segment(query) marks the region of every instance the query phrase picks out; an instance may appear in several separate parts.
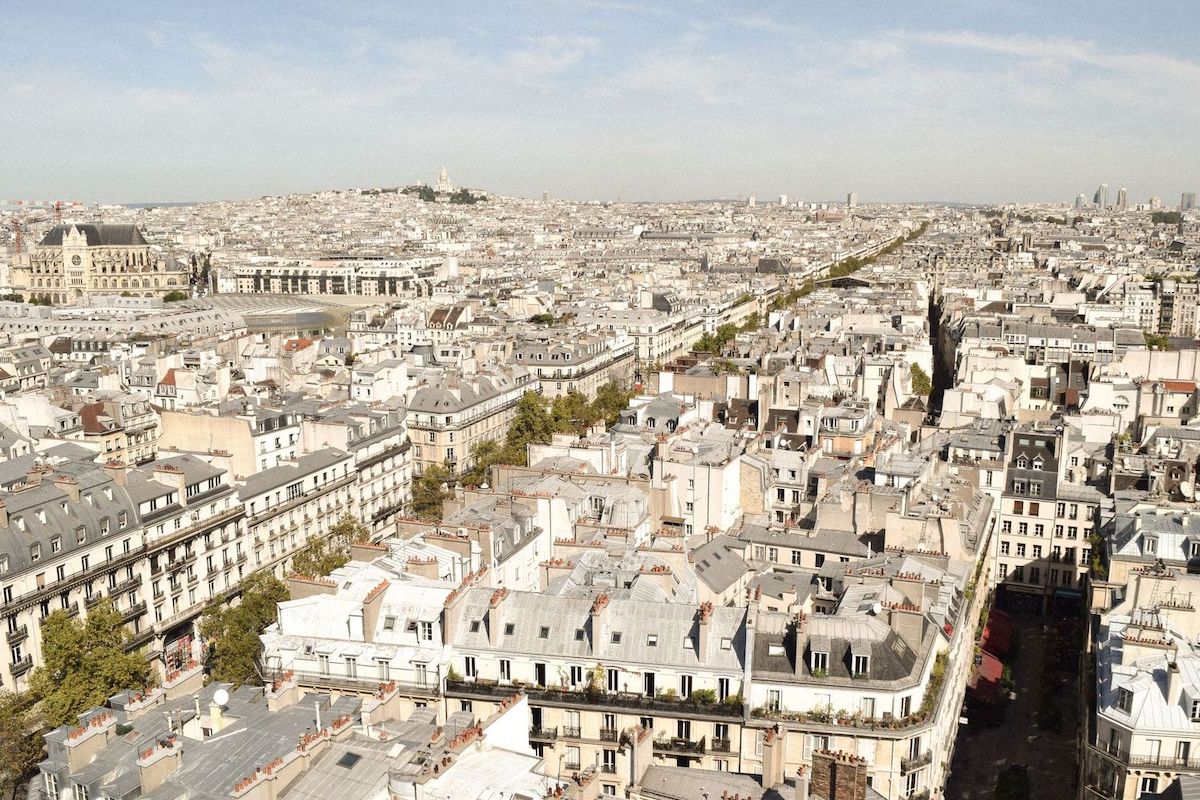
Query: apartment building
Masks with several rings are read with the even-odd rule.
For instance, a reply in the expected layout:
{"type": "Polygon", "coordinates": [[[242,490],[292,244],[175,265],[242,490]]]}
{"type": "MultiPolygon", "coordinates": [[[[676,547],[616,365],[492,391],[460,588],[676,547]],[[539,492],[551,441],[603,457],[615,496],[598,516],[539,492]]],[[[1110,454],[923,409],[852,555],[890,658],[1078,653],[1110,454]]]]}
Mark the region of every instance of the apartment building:
{"type": "Polygon", "coordinates": [[[624,336],[585,336],[554,338],[548,336],[525,339],[517,343],[510,358],[513,363],[523,366],[536,375],[546,397],[553,398],[574,392],[593,399],[600,386],[613,381],[622,387],[628,385],[632,376],[635,357],[635,340],[624,336]]]}
{"type": "Polygon", "coordinates": [[[1084,736],[1079,797],[1084,800],[1137,800],[1141,798],[1170,796],[1186,786],[1183,798],[1200,780],[1200,652],[1196,644],[1200,629],[1196,621],[1195,598],[1200,597],[1200,577],[1174,569],[1153,565],[1131,572],[1124,601],[1100,615],[1095,650],[1095,717],[1084,736]]]}
{"type": "Polygon", "coordinates": [[[484,717],[517,688],[522,688],[529,701],[531,747],[550,764],[562,763],[563,774],[598,768],[602,793],[616,796],[631,784],[627,771],[618,769],[618,755],[629,732],[645,731],[653,741],[653,757],[657,763],[741,771],[743,718],[742,699],[746,677],[748,638],[745,609],[641,602],[600,593],[592,597],[561,597],[550,603],[540,594],[479,587],[467,588],[452,596],[447,607],[448,641],[452,644],[454,677],[446,681],[446,702],[484,717]]]}
{"type": "Polygon", "coordinates": [[[523,366],[489,368],[470,375],[456,370],[447,371],[415,389],[408,403],[408,426],[413,442],[413,471],[416,476],[432,465],[445,465],[456,471],[469,467],[471,450],[479,442],[490,440],[499,441],[506,435],[508,424],[514,416],[517,404],[526,391],[538,391],[540,384],[535,375],[523,366]]]}
{"type": "Polygon", "coordinates": [[[354,499],[357,477],[353,454],[334,448],[322,448],[251,476],[239,486],[238,495],[245,508],[246,546],[239,556],[253,554],[253,570],[268,569],[281,579],[290,573],[291,557],[311,539],[323,536],[347,514],[353,515],[356,508],[354,499]]]}
{"type": "Polygon", "coordinates": [[[1039,606],[1047,606],[1055,598],[1078,599],[1086,582],[1092,545],[1089,540],[1097,521],[1097,511],[1103,495],[1089,487],[1070,484],[1063,479],[1067,461],[1063,452],[1068,443],[1068,432],[1052,427],[1018,426],[1009,436],[1004,489],[1001,495],[1001,518],[995,577],[1002,591],[1035,596],[1039,606]]]}
{"type": "Polygon", "coordinates": [[[240,479],[274,467],[284,461],[295,458],[301,451],[301,415],[295,410],[269,407],[248,401],[233,401],[214,406],[183,411],[162,410],[159,448],[205,454],[217,448],[229,454],[235,479],[240,479]]]}

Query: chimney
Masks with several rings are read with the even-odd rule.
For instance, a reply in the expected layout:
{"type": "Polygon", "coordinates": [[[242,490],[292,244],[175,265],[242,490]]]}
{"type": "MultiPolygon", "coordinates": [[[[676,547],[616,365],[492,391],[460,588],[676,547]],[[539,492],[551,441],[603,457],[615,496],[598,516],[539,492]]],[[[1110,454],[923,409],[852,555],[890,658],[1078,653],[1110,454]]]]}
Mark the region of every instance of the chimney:
{"type": "Polygon", "coordinates": [[[80,500],[80,493],[79,486],[76,480],[66,475],[56,474],[53,478],[53,482],[56,487],[69,497],[70,501],[77,504],[80,500]]]}
{"type": "Polygon", "coordinates": [[[806,615],[802,612],[797,612],[793,621],[793,660],[794,674],[798,677],[803,676],[805,666],[804,655],[806,640],[806,615]]]}
{"type": "Polygon", "coordinates": [[[26,474],[26,483],[30,486],[37,486],[41,485],[45,473],[49,471],[48,467],[38,464],[26,474]]]}
{"type": "Polygon", "coordinates": [[[764,790],[780,785],[784,782],[784,734],[781,728],[777,725],[762,731],[763,740],[762,757],[762,777],[764,790]]]}
{"type": "Polygon", "coordinates": [[[1182,693],[1182,680],[1178,666],[1173,659],[1167,666],[1167,696],[1166,701],[1169,706],[1177,706],[1180,701],[1182,693]]]}
{"type": "Polygon", "coordinates": [[[594,655],[603,630],[606,614],[606,609],[610,601],[609,595],[603,593],[596,596],[590,610],[590,651],[594,655]]]}
{"type": "Polygon", "coordinates": [[[488,629],[489,645],[494,648],[499,647],[501,639],[503,621],[504,601],[509,591],[505,588],[499,588],[493,592],[489,602],[486,621],[488,629]]]}
{"type": "Polygon", "coordinates": [[[182,504],[186,504],[186,478],[182,470],[170,464],[164,464],[154,469],[154,478],[161,483],[167,486],[174,488],[178,494],[178,502],[182,504]]]}
{"type": "Polygon", "coordinates": [[[706,662],[709,649],[709,640],[711,635],[713,607],[712,602],[705,602],[700,605],[698,615],[698,625],[697,652],[698,662],[702,664],[706,662]]]}
{"type": "Polygon", "coordinates": [[[103,465],[103,470],[116,485],[121,487],[125,486],[127,470],[125,465],[118,461],[108,461],[103,465]]]}
{"type": "Polygon", "coordinates": [[[918,650],[924,635],[926,620],[924,613],[916,606],[904,604],[891,604],[888,608],[889,615],[888,619],[889,625],[912,650],[918,650]]]}
{"type": "Polygon", "coordinates": [[[9,523],[8,513],[6,503],[2,500],[0,500],[0,527],[8,527],[9,523]]]}
{"type": "Polygon", "coordinates": [[[807,766],[801,765],[798,769],[795,781],[795,800],[810,800],[810,792],[811,773],[807,766]]]}
{"type": "Polygon", "coordinates": [[[363,600],[362,609],[362,616],[363,636],[365,642],[372,642],[380,613],[384,596],[390,583],[385,579],[372,589],[363,600]]]}
{"type": "Polygon", "coordinates": [[[158,741],[139,753],[137,762],[141,794],[148,795],[164,784],[169,776],[181,767],[182,759],[182,748],[177,737],[173,734],[166,739],[158,741]]]}

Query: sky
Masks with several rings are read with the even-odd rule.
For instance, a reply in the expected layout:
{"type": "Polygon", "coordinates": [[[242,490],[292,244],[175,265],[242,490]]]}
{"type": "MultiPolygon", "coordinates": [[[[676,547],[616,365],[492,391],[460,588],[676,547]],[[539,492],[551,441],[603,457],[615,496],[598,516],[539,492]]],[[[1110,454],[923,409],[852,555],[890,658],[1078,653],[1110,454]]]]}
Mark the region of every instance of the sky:
{"type": "Polygon", "coordinates": [[[611,200],[683,200],[722,197],[834,199],[856,190],[861,201],[1068,202],[1104,182],[1139,203],[1156,194],[1173,206],[1182,191],[1200,191],[1200,5],[1092,2],[1007,0],[806,2],[576,0],[557,2],[176,2],[32,3],[0,2],[0,199],[130,202],[233,199],[298,191],[432,182],[443,165],[454,182],[509,195],[611,200]]]}

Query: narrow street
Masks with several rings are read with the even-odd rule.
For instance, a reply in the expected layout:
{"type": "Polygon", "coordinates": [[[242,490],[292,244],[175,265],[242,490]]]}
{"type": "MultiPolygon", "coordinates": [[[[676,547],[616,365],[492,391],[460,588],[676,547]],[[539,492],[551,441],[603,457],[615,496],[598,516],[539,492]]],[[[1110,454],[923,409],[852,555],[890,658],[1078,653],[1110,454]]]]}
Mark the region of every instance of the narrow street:
{"type": "Polygon", "coordinates": [[[997,776],[1010,765],[1026,765],[1034,800],[1054,800],[1073,796],[1077,773],[1077,751],[1079,715],[1076,661],[1080,649],[1078,621],[1016,615],[1014,623],[1020,647],[1006,661],[1012,666],[1016,698],[1010,701],[1000,723],[989,725],[979,714],[961,729],[945,797],[951,800],[992,800],[997,776]]]}

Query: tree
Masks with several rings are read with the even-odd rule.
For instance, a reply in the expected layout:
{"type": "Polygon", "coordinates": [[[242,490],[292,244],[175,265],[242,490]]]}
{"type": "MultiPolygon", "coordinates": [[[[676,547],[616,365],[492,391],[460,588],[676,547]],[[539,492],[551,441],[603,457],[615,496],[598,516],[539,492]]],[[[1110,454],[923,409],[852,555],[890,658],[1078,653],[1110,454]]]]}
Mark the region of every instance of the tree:
{"type": "Polygon", "coordinates": [[[350,561],[350,544],[365,542],[370,539],[370,530],[351,515],[346,513],[330,530],[328,535],[313,537],[293,558],[293,569],[296,573],[313,576],[326,576],[350,561]]]}
{"type": "Polygon", "coordinates": [[[290,598],[287,586],[267,570],[253,573],[242,581],[240,602],[235,606],[210,605],[201,617],[200,632],[207,646],[207,662],[212,680],[240,685],[245,684],[260,685],[263,680],[260,632],[278,619],[278,603],[290,598]]]}
{"type": "Polygon", "coordinates": [[[528,321],[534,324],[541,325],[553,325],[555,321],[554,315],[549,313],[539,313],[531,316],[528,321]]]}
{"type": "Polygon", "coordinates": [[[620,412],[627,408],[634,395],[632,391],[624,389],[614,381],[609,381],[598,389],[593,405],[596,412],[596,419],[602,421],[607,425],[615,424],[619,418],[620,412]]]}
{"type": "Polygon", "coordinates": [[[104,599],[89,611],[86,620],[81,621],[60,609],[49,615],[42,624],[42,653],[44,664],[35,670],[30,681],[31,693],[40,700],[40,709],[48,724],[58,726],[74,720],[78,714],[101,704],[111,696],[123,690],[146,687],[152,678],[146,662],[140,655],[127,653],[126,648],[130,635],[110,600],[104,599]]]}
{"type": "Polygon", "coordinates": [[[446,467],[436,464],[430,466],[418,477],[413,481],[412,490],[412,505],[413,511],[418,518],[429,520],[440,521],[442,514],[442,503],[449,497],[449,493],[445,490],[445,485],[453,476],[446,467]]]}
{"type": "Polygon", "coordinates": [[[462,474],[461,479],[463,484],[474,487],[480,486],[489,479],[491,466],[501,463],[505,454],[499,442],[495,440],[487,439],[477,443],[470,449],[470,459],[472,466],[462,474]]]}
{"type": "Polygon", "coordinates": [[[1148,349],[1155,350],[1166,351],[1171,349],[1169,340],[1167,336],[1148,332],[1143,332],[1145,344],[1148,349]]]}
{"type": "Polygon", "coordinates": [[[932,384],[929,376],[919,365],[914,363],[910,367],[912,391],[915,395],[928,396],[932,391],[932,384]]]}
{"type": "Polygon", "coordinates": [[[544,398],[535,392],[530,391],[525,393],[517,404],[515,416],[510,424],[507,435],[506,449],[513,465],[523,466],[527,463],[527,446],[531,443],[545,444],[550,442],[555,429],[553,419],[547,410],[544,398]]]}
{"type": "Polygon", "coordinates": [[[166,293],[163,297],[163,301],[167,303],[178,302],[189,299],[189,295],[181,291],[176,290],[166,293]]]}
{"type": "Polygon", "coordinates": [[[596,418],[595,410],[584,395],[575,391],[571,391],[564,395],[555,398],[551,407],[551,415],[554,431],[560,433],[570,433],[582,435],[596,418]]]}
{"type": "Polygon", "coordinates": [[[35,730],[30,714],[31,698],[29,694],[17,695],[7,691],[0,691],[0,797],[15,797],[17,791],[33,771],[42,754],[40,739],[35,730]]]}

